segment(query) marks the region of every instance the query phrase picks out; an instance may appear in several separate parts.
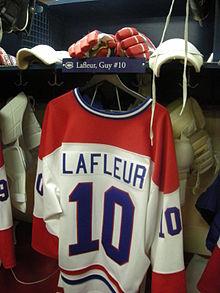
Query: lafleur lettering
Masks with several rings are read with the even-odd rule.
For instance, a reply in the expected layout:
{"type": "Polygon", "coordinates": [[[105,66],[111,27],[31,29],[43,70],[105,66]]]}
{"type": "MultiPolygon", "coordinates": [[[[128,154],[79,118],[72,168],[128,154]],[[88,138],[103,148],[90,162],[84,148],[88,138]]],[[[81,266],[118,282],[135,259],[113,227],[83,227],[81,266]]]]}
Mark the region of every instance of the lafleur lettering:
{"type": "Polygon", "coordinates": [[[97,175],[105,175],[113,177],[121,181],[134,187],[139,189],[143,189],[145,179],[147,172],[147,168],[145,165],[129,160],[127,160],[115,155],[107,153],[90,153],[62,152],[62,175],[88,175],[92,174],[97,175]]]}
{"type": "Polygon", "coordinates": [[[88,69],[86,68],[91,69],[97,69],[97,64],[91,63],[87,63],[86,61],[82,62],[83,63],[77,61],[76,64],[76,68],[79,69],[88,69]]]}

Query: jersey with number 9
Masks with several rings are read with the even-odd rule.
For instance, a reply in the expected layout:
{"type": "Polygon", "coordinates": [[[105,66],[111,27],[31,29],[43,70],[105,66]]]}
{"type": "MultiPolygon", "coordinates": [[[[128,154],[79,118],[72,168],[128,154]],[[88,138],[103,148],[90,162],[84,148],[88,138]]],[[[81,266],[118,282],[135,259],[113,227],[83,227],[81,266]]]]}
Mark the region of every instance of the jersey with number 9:
{"type": "Polygon", "coordinates": [[[13,229],[13,223],[11,207],[10,194],[9,192],[7,179],[5,170],[3,157],[2,152],[2,147],[0,142],[0,263],[2,262],[3,265],[5,269],[11,268],[15,266],[15,254],[14,250],[13,229]]]}

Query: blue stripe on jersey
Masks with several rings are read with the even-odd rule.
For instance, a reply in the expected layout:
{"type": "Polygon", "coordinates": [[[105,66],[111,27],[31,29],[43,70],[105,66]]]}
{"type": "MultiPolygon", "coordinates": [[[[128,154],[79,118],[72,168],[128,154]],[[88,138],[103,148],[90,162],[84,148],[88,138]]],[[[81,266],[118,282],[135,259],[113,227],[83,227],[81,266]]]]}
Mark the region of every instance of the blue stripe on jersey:
{"type": "Polygon", "coordinates": [[[83,108],[89,112],[94,114],[98,116],[101,116],[106,118],[117,119],[124,119],[132,117],[137,115],[148,108],[151,104],[152,103],[152,99],[149,97],[148,97],[141,103],[136,107],[135,108],[128,111],[123,112],[119,112],[113,111],[111,112],[104,110],[92,107],[91,105],[85,102],[80,93],[80,92],[79,88],[75,88],[73,91],[74,96],[78,102],[83,108]]]}
{"type": "Polygon", "coordinates": [[[109,282],[102,276],[97,274],[94,274],[77,280],[72,280],[65,278],[62,274],[61,276],[62,280],[66,283],[70,285],[78,285],[83,283],[94,279],[103,281],[108,287],[111,291],[112,293],[116,293],[116,292],[109,282]]]}

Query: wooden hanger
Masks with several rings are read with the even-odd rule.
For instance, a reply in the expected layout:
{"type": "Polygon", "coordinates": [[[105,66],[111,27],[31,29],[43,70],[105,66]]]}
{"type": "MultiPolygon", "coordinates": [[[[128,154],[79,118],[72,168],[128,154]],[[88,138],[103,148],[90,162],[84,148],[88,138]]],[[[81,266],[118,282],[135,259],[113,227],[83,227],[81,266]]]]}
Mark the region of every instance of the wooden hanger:
{"type": "Polygon", "coordinates": [[[86,85],[80,88],[80,90],[84,91],[101,83],[105,81],[109,82],[110,83],[116,87],[117,89],[121,89],[123,91],[127,93],[131,96],[141,101],[145,100],[146,98],[142,95],[135,91],[129,88],[122,82],[117,74],[98,74],[100,75],[95,75],[88,81],[86,85]]]}

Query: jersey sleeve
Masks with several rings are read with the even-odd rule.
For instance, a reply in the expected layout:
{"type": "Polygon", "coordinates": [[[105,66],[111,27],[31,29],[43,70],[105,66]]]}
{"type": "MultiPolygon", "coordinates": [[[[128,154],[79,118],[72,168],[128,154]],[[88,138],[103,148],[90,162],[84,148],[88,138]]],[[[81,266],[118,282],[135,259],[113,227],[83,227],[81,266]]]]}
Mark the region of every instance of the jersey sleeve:
{"type": "Polygon", "coordinates": [[[174,143],[171,125],[169,115],[165,112],[161,125],[158,125],[159,129],[154,131],[156,135],[154,145],[154,163],[152,179],[148,214],[151,219],[148,219],[147,234],[148,238],[152,237],[150,251],[150,255],[152,270],[152,292],[155,293],[163,292],[176,293],[186,293],[186,287],[183,248],[183,237],[178,180],[178,172],[176,160],[174,143]]]}
{"type": "Polygon", "coordinates": [[[0,262],[2,262],[3,266],[8,269],[14,267],[16,262],[15,259],[14,243],[13,234],[13,220],[12,216],[10,196],[5,170],[4,163],[2,155],[2,150],[0,145],[0,262]]]}
{"type": "Polygon", "coordinates": [[[33,213],[32,242],[32,247],[39,252],[49,257],[58,258],[59,225],[59,218],[62,211],[59,201],[59,189],[56,182],[56,177],[51,172],[50,168],[48,167],[46,158],[49,153],[52,149],[56,139],[56,131],[51,127],[51,123],[53,113],[48,106],[45,113],[42,129],[41,139],[36,177],[35,184],[34,210],[33,213]]]}
{"type": "Polygon", "coordinates": [[[215,248],[212,254],[209,259],[206,267],[198,283],[197,287],[199,291],[199,292],[204,293],[210,293],[208,292],[216,293],[220,292],[220,236],[219,239],[215,248]]]}
{"type": "Polygon", "coordinates": [[[206,246],[212,253],[216,246],[220,233],[220,201],[219,197],[220,185],[220,173],[219,173],[213,182],[199,197],[197,201],[195,206],[203,218],[208,224],[210,226],[206,240],[206,246]]]}

